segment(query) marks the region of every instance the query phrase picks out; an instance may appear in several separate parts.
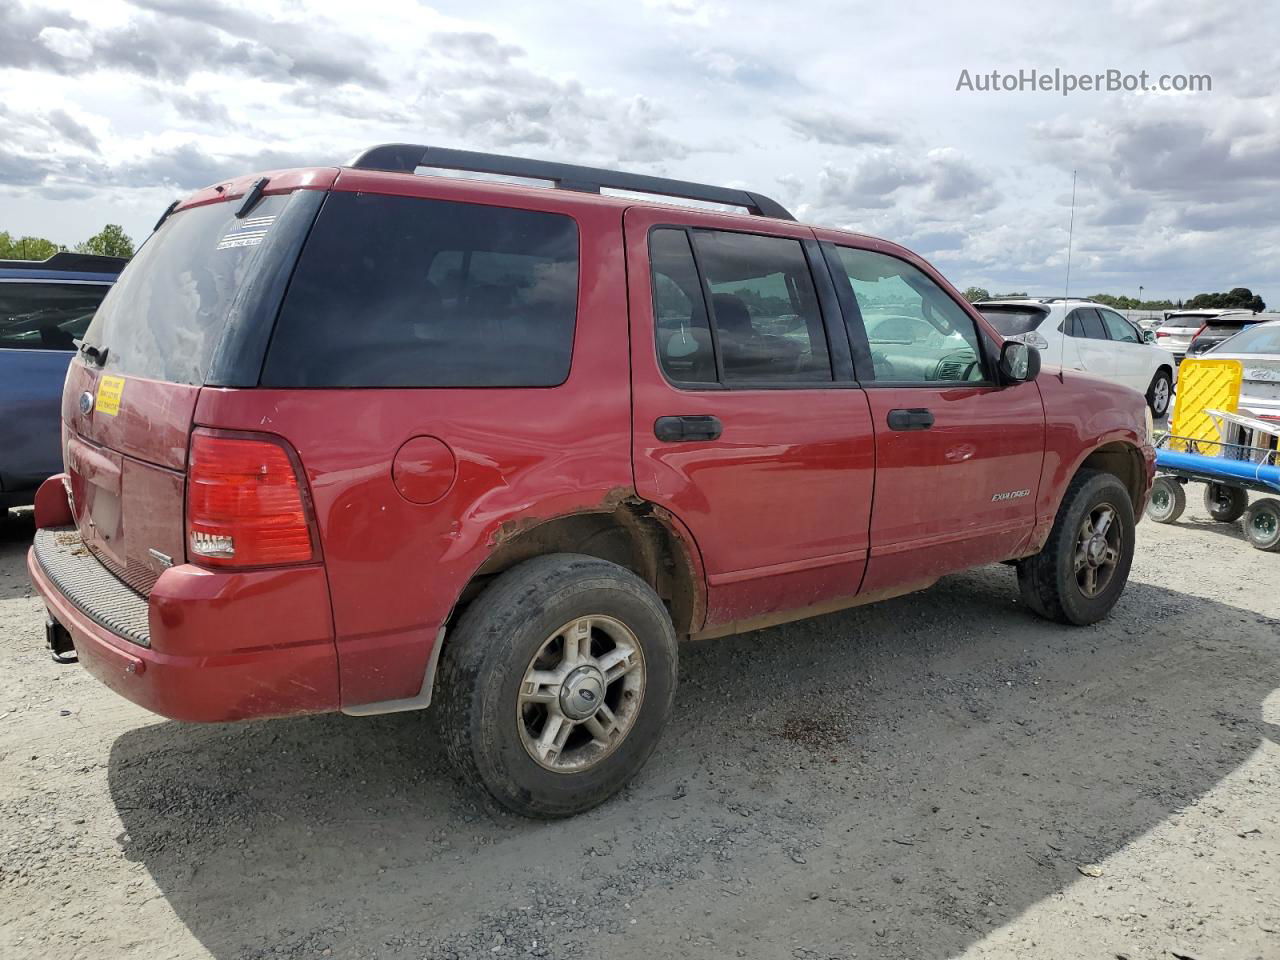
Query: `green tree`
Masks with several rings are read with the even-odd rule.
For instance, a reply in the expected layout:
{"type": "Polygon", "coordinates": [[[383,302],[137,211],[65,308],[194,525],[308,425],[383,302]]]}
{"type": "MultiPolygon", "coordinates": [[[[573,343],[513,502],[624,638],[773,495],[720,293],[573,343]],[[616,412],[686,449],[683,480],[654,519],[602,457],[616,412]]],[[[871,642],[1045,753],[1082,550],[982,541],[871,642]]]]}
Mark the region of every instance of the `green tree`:
{"type": "Polygon", "coordinates": [[[1239,287],[1224,293],[1207,293],[1199,294],[1187,301],[1187,308],[1247,309],[1260,312],[1265,310],[1266,304],[1259,295],[1255,295],[1249,288],[1239,287]]]}
{"type": "Polygon", "coordinates": [[[974,286],[970,286],[963,291],[963,295],[966,300],[972,303],[981,300],[985,300],[990,298],[989,292],[984,288],[974,286]]]}
{"type": "Polygon", "coordinates": [[[41,237],[27,236],[16,238],[6,231],[0,233],[0,259],[39,260],[47,259],[65,248],[41,237]]]}
{"type": "Polygon", "coordinates": [[[134,253],[134,245],[132,239],[126,234],[121,226],[116,224],[107,224],[100,232],[82,243],[75,245],[76,252],[97,255],[130,258],[134,253]]]}

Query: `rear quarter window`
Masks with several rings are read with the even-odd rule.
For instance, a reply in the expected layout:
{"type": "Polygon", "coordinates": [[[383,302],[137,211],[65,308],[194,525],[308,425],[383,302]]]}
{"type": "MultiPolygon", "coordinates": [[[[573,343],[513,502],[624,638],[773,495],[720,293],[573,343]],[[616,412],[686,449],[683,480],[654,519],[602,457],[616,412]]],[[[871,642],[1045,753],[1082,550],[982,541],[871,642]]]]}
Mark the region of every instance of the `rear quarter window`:
{"type": "Polygon", "coordinates": [[[276,387],[545,387],[561,384],[569,374],[576,315],[579,260],[577,223],[565,215],[451,201],[336,192],[328,197],[305,245],[280,312],[263,371],[262,385],[276,387]]]}

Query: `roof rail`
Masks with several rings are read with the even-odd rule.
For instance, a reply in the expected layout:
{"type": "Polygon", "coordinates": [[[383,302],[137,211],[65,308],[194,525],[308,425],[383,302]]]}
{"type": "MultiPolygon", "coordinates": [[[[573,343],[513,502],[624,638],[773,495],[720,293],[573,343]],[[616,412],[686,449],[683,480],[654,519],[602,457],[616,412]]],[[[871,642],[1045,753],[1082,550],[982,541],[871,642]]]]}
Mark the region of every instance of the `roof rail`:
{"type": "Polygon", "coordinates": [[[44,260],[10,260],[0,259],[0,269],[34,269],[50,271],[119,273],[128,262],[128,258],[60,251],[44,260]]]}
{"type": "Polygon", "coordinates": [[[383,144],[366,149],[348,164],[352,168],[411,173],[423,166],[444,169],[551,181],[557,188],[598,194],[602,187],[741,207],[756,215],[787,220],[795,219],[787,209],[769,197],[749,191],[592,167],[423,145],[399,144],[383,144]]]}

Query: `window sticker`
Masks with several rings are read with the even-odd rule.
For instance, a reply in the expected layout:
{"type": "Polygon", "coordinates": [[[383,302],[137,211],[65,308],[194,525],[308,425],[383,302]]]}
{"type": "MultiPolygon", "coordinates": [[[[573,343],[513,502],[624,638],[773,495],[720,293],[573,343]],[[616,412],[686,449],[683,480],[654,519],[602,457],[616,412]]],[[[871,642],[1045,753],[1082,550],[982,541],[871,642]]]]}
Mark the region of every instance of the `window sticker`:
{"type": "Polygon", "coordinates": [[[98,385],[95,409],[100,413],[112,416],[117,416],[121,403],[123,390],[125,383],[125,378],[117,376],[102,376],[98,385]]]}
{"type": "Polygon", "coordinates": [[[243,247],[257,246],[262,243],[275,220],[276,216],[263,216],[247,218],[236,222],[222,237],[216,245],[215,250],[222,250],[243,247]]]}

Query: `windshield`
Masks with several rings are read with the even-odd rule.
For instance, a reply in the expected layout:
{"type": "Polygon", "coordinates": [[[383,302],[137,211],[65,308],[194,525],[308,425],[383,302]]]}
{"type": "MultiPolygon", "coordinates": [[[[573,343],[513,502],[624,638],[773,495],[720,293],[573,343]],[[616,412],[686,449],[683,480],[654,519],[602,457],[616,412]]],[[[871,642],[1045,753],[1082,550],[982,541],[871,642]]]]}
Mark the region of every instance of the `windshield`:
{"type": "Polygon", "coordinates": [[[1221,342],[1213,351],[1219,353],[1242,353],[1280,355],[1280,324],[1266,324],[1249,328],[1221,342]]]}
{"type": "Polygon", "coordinates": [[[979,307],[980,312],[996,329],[999,333],[1006,337],[1018,336],[1035,330],[1047,315],[1043,310],[1028,306],[994,306],[984,305],[979,307]]]}
{"type": "Polygon", "coordinates": [[[175,213],[151,236],[120,276],[83,336],[85,344],[108,351],[104,367],[109,372],[193,385],[202,385],[226,325],[232,304],[258,258],[289,195],[265,196],[243,219],[235,216],[239,202],[218,202],[175,213]]]}

